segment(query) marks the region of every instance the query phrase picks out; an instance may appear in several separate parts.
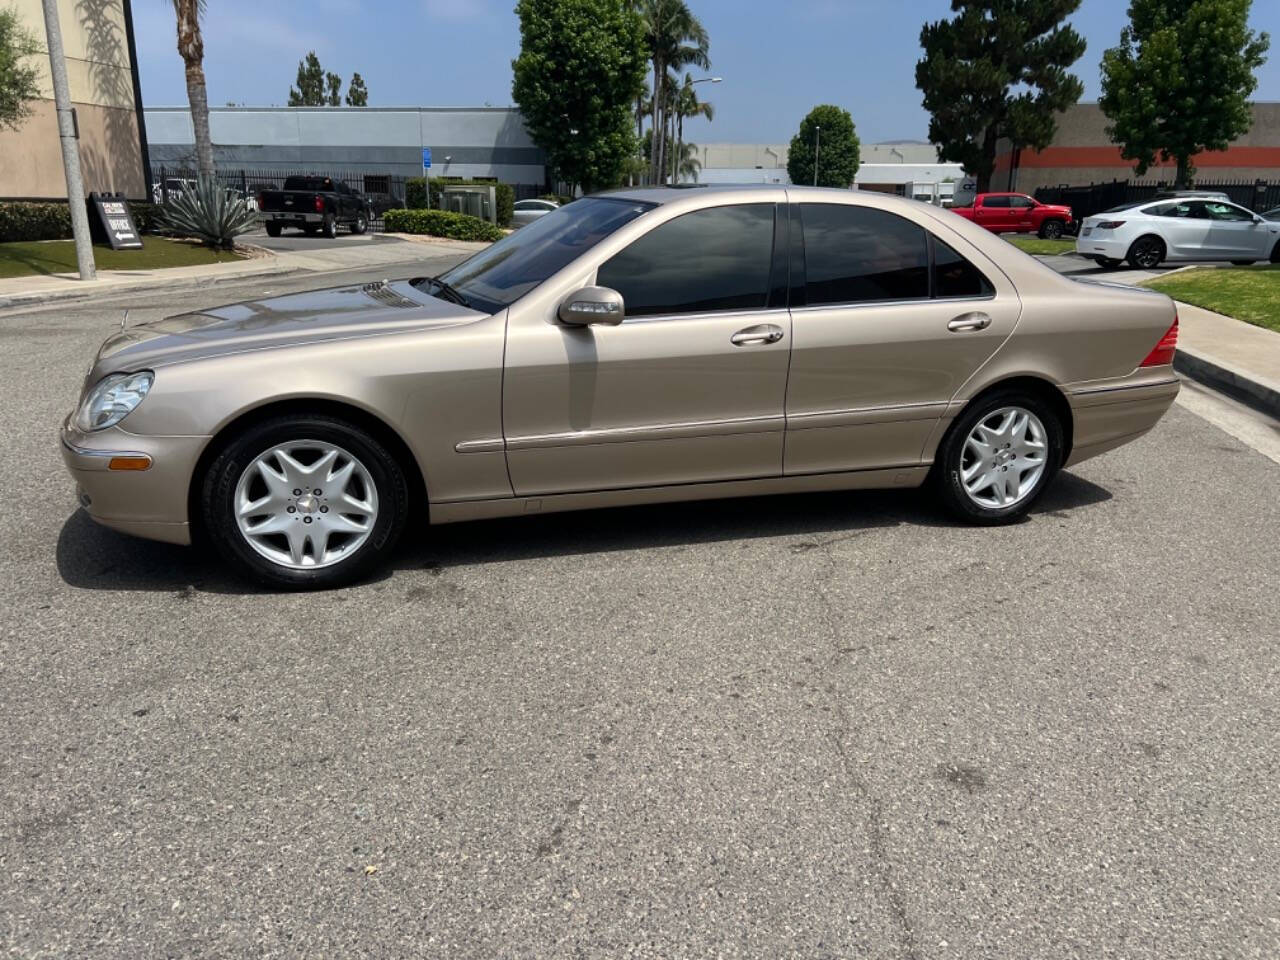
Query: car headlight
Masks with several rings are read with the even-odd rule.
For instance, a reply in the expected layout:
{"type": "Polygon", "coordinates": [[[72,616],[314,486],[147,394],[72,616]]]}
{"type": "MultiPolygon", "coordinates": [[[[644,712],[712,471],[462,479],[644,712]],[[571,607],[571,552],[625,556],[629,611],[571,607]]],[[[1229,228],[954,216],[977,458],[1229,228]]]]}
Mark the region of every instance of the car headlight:
{"type": "Polygon", "coordinates": [[[141,372],[112,374],[104,378],[88,391],[81,403],[75,419],[76,427],[86,432],[101,430],[119,423],[141,403],[149,391],[154,380],[154,374],[150,370],[141,372]]]}

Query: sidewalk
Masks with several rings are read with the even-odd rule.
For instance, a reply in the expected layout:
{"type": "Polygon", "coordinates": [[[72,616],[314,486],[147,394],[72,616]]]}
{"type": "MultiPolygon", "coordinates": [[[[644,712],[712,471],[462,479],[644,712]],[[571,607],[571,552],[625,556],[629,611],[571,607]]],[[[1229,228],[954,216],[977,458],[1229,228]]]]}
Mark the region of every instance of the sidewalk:
{"type": "Polygon", "coordinates": [[[488,244],[391,235],[398,242],[279,252],[253,246],[251,258],[236,262],[152,270],[99,271],[97,281],[83,282],[74,274],[56,274],[0,279],[0,309],[65,300],[84,299],[111,294],[172,286],[207,285],[253,277],[300,272],[329,273],[341,270],[450,255],[468,256],[488,244]]]}
{"type": "Polygon", "coordinates": [[[1179,337],[1174,366],[1181,373],[1237,398],[1280,420],[1280,334],[1178,301],[1179,337]]]}

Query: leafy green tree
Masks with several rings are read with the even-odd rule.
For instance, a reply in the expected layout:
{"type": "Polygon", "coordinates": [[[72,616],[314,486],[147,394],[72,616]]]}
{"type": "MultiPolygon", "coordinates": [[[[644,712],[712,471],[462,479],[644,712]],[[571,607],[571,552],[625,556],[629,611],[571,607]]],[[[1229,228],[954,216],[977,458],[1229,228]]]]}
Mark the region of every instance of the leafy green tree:
{"type": "Polygon", "coordinates": [[[304,60],[299,62],[295,86],[289,89],[288,106],[321,106],[326,102],[325,91],[325,73],[314,51],[309,51],[304,60]]]}
{"type": "Polygon", "coordinates": [[[354,107],[364,107],[368,105],[368,91],[361,75],[356,71],[352,76],[346,96],[346,105],[354,107]]]}
{"type": "Polygon", "coordinates": [[[854,181],[860,162],[860,145],[851,116],[848,111],[833,105],[818,105],[802,121],[789,146],[787,169],[792,182],[798,185],[811,185],[815,183],[815,150],[817,165],[817,186],[849,188],[854,181]]]}
{"type": "Polygon", "coordinates": [[[631,110],[643,82],[644,58],[642,23],[627,0],[519,0],[516,8],[521,28],[521,53],[513,63],[513,95],[532,139],[546,152],[549,167],[563,180],[581,186],[584,192],[618,184],[634,149],[631,110]]]}
{"type": "Polygon", "coordinates": [[[662,183],[667,151],[667,111],[674,100],[669,91],[676,80],[667,72],[693,66],[709,69],[709,38],[705,28],[683,0],[632,0],[643,24],[646,53],[652,66],[654,83],[650,106],[652,114],[652,127],[656,134],[652,142],[650,154],[650,175],[653,183],[662,183]]]}
{"type": "Polygon", "coordinates": [[[1255,70],[1264,62],[1270,39],[1266,33],[1256,34],[1247,26],[1251,0],[1132,0],[1128,10],[1130,22],[1122,31],[1119,45],[1106,51],[1101,62],[1103,92],[1099,105],[1111,122],[1107,134],[1121,146],[1122,156],[1135,162],[1137,175],[1143,175],[1157,160],[1177,162],[1177,186],[1186,187],[1194,176],[1193,156],[1207,150],[1225,150],[1231,142],[1249,130],[1252,118],[1248,99],[1256,87],[1255,70]]]}
{"type": "Polygon", "coordinates": [[[15,9],[0,9],[0,129],[7,127],[15,130],[32,113],[28,102],[39,95],[38,74],[34,65],[23,61],[43,51],[36,36],[22,26],[15,9]]]}
{"type": "Polygon", "coordinates": [[[324,100],[325,105],[337,107],[341,105],[341,98],[340,94],[342,81],[339,75],[327,71],[325,78],[325,82],[327,90],[324,100]]]}
{"type": "Polygon", "coordinates": [[[923,104],[930,114],[929,139],[938,146],[941,160],[962,163],[966,171],[976,177],[979,192],[989,190],[999,137],[1007,137],[1015,147],[1045,148],[1052,140],[1057,128],[1056,115],[1080,99],[1084,86],[1067,69],[1085,53],[1085,41],[1064,19],[1079,8],[1081,0],[952,0],[953,19],[924,24],[919,38],[925,55],[916,66],[916,85],[924,93],[923,104]]]}

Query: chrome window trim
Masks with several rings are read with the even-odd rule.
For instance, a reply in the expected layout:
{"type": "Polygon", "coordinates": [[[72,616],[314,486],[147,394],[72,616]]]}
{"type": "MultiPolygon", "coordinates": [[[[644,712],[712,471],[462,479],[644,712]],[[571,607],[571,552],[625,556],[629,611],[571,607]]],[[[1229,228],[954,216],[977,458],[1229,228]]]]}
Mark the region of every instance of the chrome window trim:
{"type": "Polygon", "coordinates": [[[997,300],[998,293],[977,297],[929,297],[891,300],[855,301],[827,304],[791,307],[791,313],[801,313],[834,310],[860,309],[891,306],[916,305],[936,303],[979,303],[997,300]]]}
{"type": "Polygon", "coordinates": [[[754,317],[786,317],[790,311],[784,307],[770,308],[766,306],[757,308],[730,309],[718,311],[705,311],[699,312],[644,315],[635,317],[626,315],[624,302],[624,319],[619,326],[680,320],[749,316],[754,317]]]}

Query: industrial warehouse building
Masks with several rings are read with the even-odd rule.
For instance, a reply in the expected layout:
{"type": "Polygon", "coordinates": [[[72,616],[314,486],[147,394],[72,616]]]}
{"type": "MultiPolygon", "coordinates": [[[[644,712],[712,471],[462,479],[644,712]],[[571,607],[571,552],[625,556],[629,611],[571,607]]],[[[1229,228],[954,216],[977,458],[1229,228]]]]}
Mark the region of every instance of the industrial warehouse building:
{"type": "MultiPolygon", "coordinates": [[[[1134,178],[1133,164],[1120,156],[1120,149],[1106,135],[1107,119],[1097,103],[1083,102],[1073,106],[1059,116],[1057,133],[1052,144],[1043,151],[1013,150],[1007,140],[1001,144],[992,183],[994,188],[1033,193],[1037,188],[1064,185],[1076,186],[1134,178]]],[[[1275,181],[1280,179],[1280,102],[1260,102],[1252,105],[1253,121],[1251,130],[1224,151],[1203,153],[1194,159],[1198,177],[1205,181],[1275,181]]],[[[1144,179],[1173,183],[1176,173],[1176,162],[1149,169],[1144,179]]]]}
{"type": "MultiPolygon", "coordinates": [[[[493,179],[511,184],[540,186],[545,182],[544,153],[531,141],[517,109],[497,107],[230,107],[209,109],[215,162],[221,171],[249,168],[260,171],[309,169],[319,172],[410,177],[422,175],[422,149],[432,150],[432,176],[493,179]]],[[[194,132],[187,107],[148,107],[145,113],[152,165],[194,166],[194,132]]]]}

